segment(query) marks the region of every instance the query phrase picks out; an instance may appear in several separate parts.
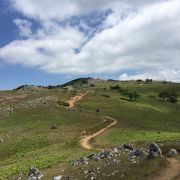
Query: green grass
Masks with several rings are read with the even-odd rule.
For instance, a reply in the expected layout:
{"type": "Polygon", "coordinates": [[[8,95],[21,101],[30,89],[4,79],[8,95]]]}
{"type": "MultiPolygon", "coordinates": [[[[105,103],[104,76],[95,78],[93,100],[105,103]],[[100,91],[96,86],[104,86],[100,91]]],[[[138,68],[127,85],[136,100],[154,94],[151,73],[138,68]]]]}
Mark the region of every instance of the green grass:
{"type": "Polygon", "coordinates": [[[122,131],[118,132],[111,134],[107,137],[109,141],[111,141],[115,143],[136,143],[143,142],[160,141],[169,141],[176,140],[180,139],[180,133],[164,132],[145,131],[144,131],[122,131]]]}
{"type": "Polygon", "coordinates": [[[85,98],[81,103],[79,107],[85,109],[90,110],[95,112],[96,108],[99,108],[101,113],[106,115],[110,115],[115,118],[118,119],[119,123],[118,124],[119,128],[128,128],[145,130],[155,130],[175,132],[180,132],[179,120],[180,116],[180,110],[177,111],[173,104],[163,102],[158,99],[153,99],[145,97],[147,96],[143,96],[137,101],[139,102],[134,102],[124,101],[120,99],[120,95],[119,93],[115,93],[109,92],[110,98],[104,98],[97,93],[92,94],[85,98]]]}
{"type": "MultiPolygon", "coordinates": [[[[158,98],[158,94],[161,90],[166,89],[170,89],[174,90],[178,94],[180,94],[180,88],[179,84],[166,84],[155,83],[151,84],[127,84],[119,85],[124,88],[133,90],[139,92],[141,96],[136,102],[121,100],[122,96],[119,92],[115,91],[106,90],[106,94],[110,98],[103,97],[104,91],[98,88],[92,93],[83,99],[79,105],[79,108],[95,112],[98,107],[101,113],[116,118],[118,121],[117,125],[113,128],[107,133],[93,140],[95,146],[102,147],[116,145],[120,143],[133,142],[131,143],[154,141],[159,141],[157,140],[166,141],[170,140],[180,139],[180,109],[177,109],[177,105],[168,102],[164,102],[158,98]]],[[[105,83],[106,87],[108,85],[105,83]]]]}
{"type": "MultiPolygon", "coordinates": [[[[88,133],[92,133],[108,125],[100,119],[100,115],[106,115],[116,118],[118,122],[115,126],[108,131],[97,138],[92,140],[94,146],[105,148],[110,147],[124,143],[144,143],[154,141],[169,141],[180,140],[180,110],[179,105],[172,104],[168,102],[164,102],[158,98],[158,93],[163,90],[171,90],[180,95],[180,84],[163,84],[160,82],[155,82],[151,84],[137,83],[103,81],[95,84],[95,86],[87,88],[85,87],[76,89],[76,93],[90,91],[88,95],[78,102],[73,110],[69,110],[62,106],[56,107],[57,100],[67,100],[74,95],[74,92],[65,92],[61,89],[46,90],[34,92],[30,92],[26,98],[22,99],[17,99],[14,101],[6,102],[5,106],[16,105],[21,106],[13,113],[8,115],[0,114],[0,136],[5,140],[0,145],[0,179],[4,179],[14,177],[20,172],[27,173],[30,166],[36,166],[41,169],[51,180],[52,176],[52,172],[57,173],[62,164],[70,159],[90,153],[92,151],[87,151],[80,147],[79,142],[84,130],[88,133]],[[117,84],[125,89],[136,91],[140,94],[140,98],[135,102],[124,100],[122,95],[116,91],[110,91],[110,85],[115,85],[117,84]],[[48,106],[44,104],[40,104],[35,107],[25,108],[23,104],[40,97],[44,98],[53,97],[46,100],[48,106]],[[49,128],[55,124],[59,129],[53,130],[49,128]],[[97,108],[101,111],[98,116],[96,112],[97,108]]],[[[14,91],[5,91],[0,93],[0,103],[4,101],[5,97],[21,95],[22,92],[14,91]]]]}
{"type": "Polygon", "coordinates": [[[28,171],[32,166],[40,168],[46,168],[52,165],[63,161],[68,158],[69,155],[66,153],[62,154],[52,154],[48,156],[46,155],[42,157],[38,157],[38,158],[31,161],[25,161],[27,160],[17,162],[13,164],[7,165],[0,168],[0,179],[4,179],[9,177],[15,174],[20,173],[26,173],[26,175],[28,171]]]}
{"type": "MultiPolygon", "coordinates": [[[[97,117],[92,117],[79,112],[70,111],[63,107],[56,107],[56,101],[51,101],[47,103],[50,105],[50,110],[48,111],[45,105],[41,105],[34,108],[22,108],[18,109],[13,113],[7,116],[1,116],[0,123],[0,137],[4,138],[4,142],[0,144],[0,179],[5,179],[6,176],[10,176],[22,172],[27,172],[30,166],[36,166],[41,169],[51,166],[52,164],[56,164],[60,162],[68,157],[72,157],[74,153],[79,146],[78,142],[82,133],[84,129],[89,128],[93,131],[93,129],[97,127],[93,125],[98,121],[101,122],[101,120],[97,117]],[[56,131],[49,128],[54,124],[58,125],[59,128],[56,131]]],[[[26,100],[18,100],[18,104],[23,103],[29,100],[36,98],[36,95],[31,95],[31,99],[29,96],[26,100]]],[[[62,94],[63,98],[70,96],[72,94],[66,95],[62,94]]],[[[58,93],[58,98],[61,94],[58,93]]]]}

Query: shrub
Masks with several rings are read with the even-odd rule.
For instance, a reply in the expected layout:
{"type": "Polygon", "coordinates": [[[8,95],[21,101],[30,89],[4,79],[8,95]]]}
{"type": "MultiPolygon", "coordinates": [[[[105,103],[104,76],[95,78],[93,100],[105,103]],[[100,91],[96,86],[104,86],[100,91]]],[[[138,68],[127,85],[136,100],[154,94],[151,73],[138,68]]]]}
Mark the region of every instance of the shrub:
{"type": "Polygon", "coordinates": [[[175,93],[173,92],[163,91],[161,92],[160,92],[158,96],[161,98],[162,98],[163,101],[165,101],[165,100],[170,102],[173,103],[177,103],[178,99],[178,95],[175,93]]]}
{"type": "MultiPolygon", "coordinates": [[[[122,89],[121,92],[122,95],[129,99],[129,101],[136,101],[138,97],[139,99],[140,95],[135,91],[132,91],[132,92],[125,89],[122,89]]],[[[120,98],[123,99],[125,98],[120,98]]]]}
{"type": "Polygon", "coordinates": [[[136,92],[128,92],[127,96],[128,96],[130,101],[137,101],[135,100],[141,96],[136,92]]]}
{"type": "Polygon", "coordinates": [[[173,96],[169,96],[168,99],[169,102],[173,103],[177,103],[178,99],[177,101],[177,97],[173,96]]]}
{"type": "Polygon", "coordinates": [[[58,99],[57,104],[60,105],[68,107],[69,105],[69,103],[65,101],[61,100],[59,100],[58,99]]]}
{"type": "Polygon", "coordinates": [[[109,87],[111,88],[109,89],[114,90],[121,90],[121,87],[118,85],[113,85],[109,87]]]}
{"type": "Polygon", "coordinates": [[[95,84],[90,84],[90,87],[95,87],[95,84]]]}
{"type": "Polygon", "coordinates": [[[163,91],[161,92],[160,92],[158,96],[161,98],[162,98],[163,101],[165,101],[165,100],[168,96],[168,92],[164,91],[163,91]]]}
{"type": "Polygon", "coordinates": [[[136,81],[140,83],[141,82],[143,82],[143,80],[139,79],[136,81]]]}
{"type": "Polygon", "coordinates": [[[152,83],[154,81],[151,79],[146,79],[146,83],[149,84],[147,83],[152,83]]]}

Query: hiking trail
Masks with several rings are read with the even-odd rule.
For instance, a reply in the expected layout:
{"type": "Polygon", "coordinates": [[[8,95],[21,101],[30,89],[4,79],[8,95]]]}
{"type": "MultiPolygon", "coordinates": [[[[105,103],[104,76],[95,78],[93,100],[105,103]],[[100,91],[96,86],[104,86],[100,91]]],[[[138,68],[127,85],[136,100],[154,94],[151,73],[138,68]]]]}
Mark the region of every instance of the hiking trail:
{"type": "MultiPolygon", "coordinates": [[[[90,140],[98,136],[106,131],[117,123],[117,120],[113,118],[108,116],[103,116],[102,114],[101,118],[106,121],[107,121],[107,120],[111,122],[109,125],[105,127],[90,135],[83,136],[80,141],[81,146],[86,149],[90,149],[89,150],[93,148],[91,144],[90,145],[90,140]]],[[[69,103],[69,107],[67,108],[72,108],[74,107],[76,102],[80,101],[82,98],[88,94],[88,92],[86,93],[82,93],[72,97],[69,101],[66,101],[69,103]]]]}

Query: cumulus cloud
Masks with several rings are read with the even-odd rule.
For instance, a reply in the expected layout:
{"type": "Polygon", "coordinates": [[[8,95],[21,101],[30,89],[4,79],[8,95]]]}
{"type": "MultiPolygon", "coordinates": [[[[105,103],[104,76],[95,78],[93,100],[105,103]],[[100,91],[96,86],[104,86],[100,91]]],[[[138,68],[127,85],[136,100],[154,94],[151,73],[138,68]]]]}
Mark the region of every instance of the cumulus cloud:
{"type": "Polygon", "coordinates": [[[22,1],[18,0],[11,0],[12,6],[26,16],[41,22],[41,26],[32,34],[30,21],[20,20],[14,20],[20,31],[20,35],[28,37],[27,39],[16,40],[1,48],[0,49],[0,58],[7,62],[15,64],[19,64],[32,67],[36,67],[50,73],[79,74],[99,73],[106,74],[114,73],[119,74],[127,69],[142,73],[131,76],[127,74],[122,74],[118,79],[124,79],[153,77],[153,79],[169,79],[179,81],[180,61],[180,35],[179,31],[180,27],[180,4],[179,0],[168,1],[164,0],[160,1],[136,1],[132,0],[126,1],[123,0],[119,1],[102,0],[98,1],[93,0],[91,1],[84,0],[74,1],[66,0],[68,1],[54,0],[51,1],[43,0],[41,2],[33,0],[22,1]],[[111,12],[102,21],[100,30],[96,32],[90,37],[80,28],[88,29],[97,27],[90,27],[83,21],[74,25],[60,23],[65,19],[73,16],[82,17],[79,15],[86,15],[94,10],[99,11],[105,11],[109,9],[111,12]]]}
{"type": "Polygon", "coordinates": [[[18,27],[20,36],[25,37],[30,37],[32,35],[31,26],[32,25],[31,22],[27,21],[29,20],[23,19],[15,19],[14,22],[16,25],[18,27]]]}
{"type": "Polygon", "coordinates": [[[159,0],[152,0],[150,1],[144,0],[95,0],[50,0],[52,1],[47,0],[43,0],[39,1],[35,0],[28,0],[24,1],[20,0],[9,0],[11,3],[12,7],[21,12],[26,16],[30,17],[31,18],[43,20],[61,20],[69,17],[74,16],[85,14],[87,14],[90,12],[97,10],[101,10],[115,7],[120,6],[135,6],[135,7],[147,4],[150,4],[154,2],[161,1],[159,0]]]}
{"type": "Polygon", "coordinates": [[[158,71],[153,71],[142,73],[140,73],[132,75],[128,75],[128,73],[124,73],[120,75],[118,79],[121,80],[132,80],[143,79],[141,80],[150,79],[163,80],[167,80],[171,81],[180,82],[180,70],[166,69],[158,71]]]}
{"type": "Polygon", "coordinates": [[[58,28],[58,32],[56,29],[54,33],[53,34],[53,29],[50,35],[46,35],[46,32],[39,32],[38,39],[36,36],[25,40],[18,40],[11,43],[0,50],[0,57],[4,59],[10,63],[16,64],[18,63],[22,64],[26,66],[36,66],[40,68],[45,69],[48,67],[50,72],[54,69],[54,71],[59,70],[59,71],[67,68],[71,69],[70,66],[76,63],[72,61],[74,61],[75,60],[71,59],[74,54],[74,49],[79,46],[83,41],[83,34],[81,33],[77,30],[71,27],[65,27],[63,28],[58,28]]]}

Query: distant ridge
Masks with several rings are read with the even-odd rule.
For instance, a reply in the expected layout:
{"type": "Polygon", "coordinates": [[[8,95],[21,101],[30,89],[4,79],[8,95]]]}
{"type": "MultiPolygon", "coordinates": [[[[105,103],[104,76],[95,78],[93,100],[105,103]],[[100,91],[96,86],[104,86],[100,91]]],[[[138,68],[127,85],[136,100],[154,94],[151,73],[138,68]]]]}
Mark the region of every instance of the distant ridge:
{"type": "Polygon", "coordinates": [[[145,83],[160,82],[164,84],[169,83],[175,83],[177,82],[165,81],[160,81],[149,79],[144,80],[140,79],[134,80],[124,80],[110,79],[104,80],[106,79],[94,78],[90,77],[87,77],[83,78],[78,78],[67,82],[63,84],[56,85],[40,86],[42,85],[37,86],[33,85],[23,85],[18,87],[12,90],[32,91],[46,89],[52,89],[63,88],[69,86],[78,86],[92,84],[104,81],[114,82],[118,82],[135,83],[145,83]]]}
{"type": "Polygon", "coordinates": [[[78,84],[88,84],[89,82],[89,80],[93,80],[93,78],[89,77],[85,78],[78,78],[70,81],[62,85],[63,86],[68,86],[78,84]]]}
{"type": "Polygon", "coordinates": [[[41,90],[44,88],[41,86],[27,85],[28,84],[20,86],[15,89],[12,90],[16,90],[27,91],[34,91],[41,90]]]}

